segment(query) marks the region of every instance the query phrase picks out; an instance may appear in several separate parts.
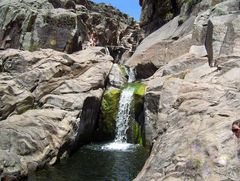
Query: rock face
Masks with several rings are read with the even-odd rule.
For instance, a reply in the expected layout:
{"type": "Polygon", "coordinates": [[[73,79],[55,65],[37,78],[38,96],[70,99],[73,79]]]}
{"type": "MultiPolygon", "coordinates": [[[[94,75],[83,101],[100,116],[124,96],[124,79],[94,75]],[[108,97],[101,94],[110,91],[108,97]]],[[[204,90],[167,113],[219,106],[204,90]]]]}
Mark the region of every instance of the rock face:
{"type": "Polygon", "coordinates": [[[148,0],[139,0],[139,4],[140,4],[142,8],[141,19],[141,26],[144,30],[146,34],[150,34],[152,32],[156,30],[161,26],[170,20],[175,16],[179,14],[181,7],[184,2],[183,0],[154,0],[156,1],[148,0]]]}
{"type": "Polygon", "coordinates": [[[166,181],[179,180],[239,180],[239,145],[235,139],[231,131],[231,126],[232,122],[238,119],[240,108],[239,100],[240,96],[239,90],[240,80],[240,66],[239,39],[240,33],[239,28],[240,14],[239,1],[235,0],[229,0],[221,2],[214,2],[203,1],[195,7],[199,8],[196,12],[196,17],[190,15],[188,19],[179,24],[179,17],[175,18],[145,39],[137,49],[135,53],[126,63],[128,65],[137,69],[138,65],[152,64],[159,69],[153,75],[144,81],[148,86],[144,105],[146,139],[153,143],[152,152],[143,169],[135,180],[137,181],[154,180],[162,180],[166,181]]]}
{"type": "Polygon", "coordinates": [[[110,6],[102,4],[98,5],[86,0],[0,0],[0,49],[0,113],[0,176],[5,180],[26,175],[30,172],[46,165],[51,165],[79,146],[92,140],[97,126],[101,125],[99,117],[100,105],[109,116],[104,128],[107,134],[113,137],[114,127],[113,120],[116,114],[120,92],[119,88],[127,82],[127,76],[123,67],[116,64],[119,60],[132,69],[137,73],[136,79],[142,79],[147,89],[142,108],[143,94],[135,95],[139,100],[134,103],[138,113],[132,116],[142,124],[145,116],[145,131],[138,125],[132,128],[134,135],[132,139],[137,142],[145,142],[142,133],[146,133],[146,143],[153,146],[151,154],[142,171],[135,180],[214,180],[239,180],[239,149],[230,129],[231,123],[237,119],[240,112],[239,94],[240,78],[240,5],[238,0],[168,1],[160,1],[140,0],[142,11],[141,25],[146,34],[158,29],[143,40],[135,51],[136,46],[142,37],[138,26],[132,19],[110,6]],[[107,87],[110,92],[103,93],[107,87]],[[94,46],[104,46],[109,48],[96,47],[94,46]]]}
{"type": "Polygon", "coordinates": [[[95,4],[90,1],[79,1],[41,0],[12,0],[14,1],[2,0],[0,4],[1,19],[0,24],[0,49],[13,48],[34,51],[43,48],[49,48],[60,51],[71,53],[85,48],[91,46],[107,46],[115,51],[120,52],[118,56],[117,60],[121,60],[121,55],[126,51],[130,52],[134,51],[139,39],[137,33],[140,30],[134,20],[111,6],[100,4],[95,4]]]}
{"type": "Polygon", "coordinates": [[[171,60],[180,56],[188,52],[192,44],[192,37],[191,33],[193,28],[195,17],[190,17],[186,22],[179,26],[178,25],[179,15],[171,21],[144,39],[138,47],[132,57],[125,62],[125,65],[136,68],[137,76],[141,79],[150,77],[157,69],[166,64],[171,60]],[[181,48],[177,47],[181,46],[181,48]]]}
{"type": "Polygon", "coordinates": [[[3,0],[0,3],[0,50],[0,137],[0,178],[7,179],[11,176],[18,178],[26,175],[30,172],[46,165],[52,165],[59,159],[71,152],[79,146],[95,139],[94,132],[99,124],[99,113],[103,94],[109,77],[110,85],[121,86],[128,80],[124,68],[113,63],[132,54],[141,37],[137,34],[140,30],[134,20],[111,6],[103,4],[96,4],[87,0],[11,0],[13,1],[3,0]]]}
{"type": "MultiPolygon", "coordinates": [[[[149,0],[139,0],[139,3],[142,8],[140,25],[146,35],[148,35],[159,28],[172,19],[176,16],[178,15],[180,16],[178,21],[179,25],[186,21],[190,16],[197,16],[199,12],[199,11],[203,11],[211,8],[222,1],[220,0],[166,0],[157,0],[153,1],[149,0]]],[[[220,9],[224,11],[227,9],[220,9]]]]}
{"type": "Polygon", "coordinates": [[[36,168],[54,164],[56,160],[64,156],[76,146],[87,142],[91,140],[91,135],[96,128],[98,112],[100,108],[100,102],[105,86],[106,79],[112,67],[112,57],[106,54],[105,48],[99,47],[93,47],[82,51],[74,53],[70,55],[47,49],[42,50],[31,53],[31,52],[12,49],[5,50],[0,52],[0,125],[0,167],[3,178],[12,175],[18,176],[25,175],[31,170],[35,170],[36,168]]]}
{"type": "Polygon", "coordinates": [[[81,21],[78,19],[76,14],[66,10],[62,9],[54,9],[51,3],[46,0],[34,1],[21,1],[19,0],[9,1],[4,0],[0,2],[0,5],[2,20],[0,24],[1,29],[0,34],[0,41],[1,49],[12,48],[23,49],[32,51],[37,50],[40,48],[51,48],[60,51],[64,51],[70,53],[75,50],[79,50],[78,42],[77,40],[78,36],[81,36],[80,31],[76,27],[81,25],[81,21]]]}

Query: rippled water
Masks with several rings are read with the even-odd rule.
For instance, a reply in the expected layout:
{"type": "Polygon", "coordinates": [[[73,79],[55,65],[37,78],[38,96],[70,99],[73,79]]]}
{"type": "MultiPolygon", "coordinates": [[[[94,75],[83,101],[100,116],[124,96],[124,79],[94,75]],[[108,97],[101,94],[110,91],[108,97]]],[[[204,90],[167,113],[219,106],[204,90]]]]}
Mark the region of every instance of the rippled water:
{"type": "Polygon", "coordinates": [[[138,145],[126,144],[117,145],[114,143],[107,144],[90,145],[83,147],[71,157],[54,166],[44,170],[37,172],[37,173],[32,180],[43,181],[129,181],[135,178],[143,166],[148,156],[147,151],[142,147],[138,145]]]}

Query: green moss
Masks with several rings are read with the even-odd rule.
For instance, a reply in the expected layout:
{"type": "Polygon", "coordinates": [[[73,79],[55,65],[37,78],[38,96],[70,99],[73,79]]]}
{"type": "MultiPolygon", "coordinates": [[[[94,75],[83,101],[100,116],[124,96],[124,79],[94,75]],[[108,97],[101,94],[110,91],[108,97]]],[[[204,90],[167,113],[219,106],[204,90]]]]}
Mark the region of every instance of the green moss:
{"type": "Polygon", "coordinates": [[[202,168],[202,164],[201,160],[197,159],[194,159],[193,162],[193,164],[197,170],[200,170],[202,168]]]}
{"type": "Polygon", "coordinates": [[[145,134],[143,130],[144,130],[140,124],[137,123],[139,122],[135,122],[134,127],[134,143],[137,143],[143,146],[145,146],[145,134]]]}
{"type": "Polygon", "coordinates": [[[102,117],[103,121],[102,130],[103,134],[108,135],[106,136],[114,137],[115,133],[115,124],[116,124],[115,120],[117,115],[118,107],[121,91],[120,89],[115,89],[105,92],[101,105],[102,117]]]}
{"type": "Polygon", "coordinates": [[[128,76],[128,72],[127,74],[126,67],[123,65],[119,65],[119,67],[123,76],[127,78],[128,76]]]}
{"type": "Polygon", "coordinates": [[[30,53],[31,52],[36,51],[40,49],[39,45],[37,43],[33,43],[29,48],[30,53]]]}
{"type": "Polygon", "coordinates": [[[146,86],[144,84],[140,83],[132,83],[127,85],[124,87],[134,87],[134,97],[132,110],[133,112],[132,117],[130,120],[129,127],[129,131],[128,138],[130,138],[131,142],[145,146],[145,136],[144,125],[143,110],[144,98],[146,86]]]}
{"type": "Polygon", "coordinates": [[[29,32],[31,32],[33,30],[34,24],[36,20],[37,16],[38,15],[34,14],[30,16],[29,19],[29,20],[26,25],[28,25],[26,27],[26,31],[29,32]]]}
{"type": "Polygon", "coordinates": [[[134,94],[136,95],[143,96],[145,95],[145,91],[146,87],[144,84],[140,83],[135,83],[133,84],[135,88],[134,94]]]}
{"type": "Polygon", "coordinates": [[[132,117],[129,121],[129,128],[127,132],[128,137],[128,141],[132,143],[139,144],[143,146],[145,146],[146,145],[145,138],[144,123],[142,122],[137,121],[136,119],[132,117]]]}
{"type": "Polygon", "coordinates": [[[174,15],[172,12],[168,12],[165,16],[164,20],[167,21],[171,21],[169,20],[173,19],[174,15]]]}
{"type": "Polygon", "coordinates": [[[127,84],[122,88],[124,89],[128,87],[133,87],[135,89],[134,92],[135,95],[144,96],[145,94],[146,85],[145,85],[142,83],[137,82],[135,83],[131,83],[127,84]]]}
{"type": "Polygon", "coordinates": [[[135,94],[134,97],[134,105],[135,115],[139,115],[143,110],[144,96],[141,96],[137,94],[135,94]]]}
{"type": "Polygon", "coordinates": [[[130,83],[132,84],[127,84],[121,89],[113,89],[105,92],[105,93],[102,100],[101,106],[102,120],[101,131],[103,134],[105,138],[115,138],[116,118],[117,116],[120,97],[122,90],[128,87],[133,87],[134,89],[134,99],[132,103],[130,114],[129,126],[129,130],[127,132],[128,136],[128,140],[133,143],[137,143],[145,146],[144,120],[143,119],[143,107],[145,91],[146,86],[144,84],[140,83],[130,83]]]}

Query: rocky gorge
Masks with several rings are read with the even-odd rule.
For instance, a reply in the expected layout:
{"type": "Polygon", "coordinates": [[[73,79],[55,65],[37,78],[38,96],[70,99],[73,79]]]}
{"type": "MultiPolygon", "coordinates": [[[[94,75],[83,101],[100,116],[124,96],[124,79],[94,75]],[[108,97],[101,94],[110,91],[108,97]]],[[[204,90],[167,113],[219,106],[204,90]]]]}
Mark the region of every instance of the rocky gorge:
{"type": "Polygon", "coordinates": [[[136,113],[131,115],[131,119],[135,120],[132,139],[134,143],[140,143],[151,147],[151,153],[142,170],[134,180],[145,181],[210,180],[240,180],[239,169],[238,144],[231,131],[231,123],[237,119],[240,112],[240,0],[201,0],[195,1],[139,0],[142,7],[141,23],[137,24],[132,18],[108,5],[98,4],[85,0],[10,0],[1,0],[0,6],[0,80],[0,171],[2,179],[21,179],[38,169],[54,164],[75,151],[78,147],[91,142],[114,138],[116,112],[121,93],[129,78],[131,70],[135,73],[137,83],[131,85],[136,88],[134,92],[136,113]]]}

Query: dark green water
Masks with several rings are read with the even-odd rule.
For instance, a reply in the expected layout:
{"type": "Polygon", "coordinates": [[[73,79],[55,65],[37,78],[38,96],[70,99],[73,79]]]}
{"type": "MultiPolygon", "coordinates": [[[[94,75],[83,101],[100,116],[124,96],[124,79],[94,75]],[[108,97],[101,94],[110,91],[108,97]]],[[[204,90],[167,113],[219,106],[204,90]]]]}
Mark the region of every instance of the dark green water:
{"type": "Polygon", "coordinates": [[[47,181],[129,181],[135,178],[139,172],[142,168],[148,156],[147,151],[143,147],[135,145],[131,145],[130,147],[117,150],[116,149],[102,148],[105,146],[102,144],[97,145],[90,145],[83,147],[71,157],[54,166],[44,170],[38,171],[36,175],[28,180],[47,181]]]}

